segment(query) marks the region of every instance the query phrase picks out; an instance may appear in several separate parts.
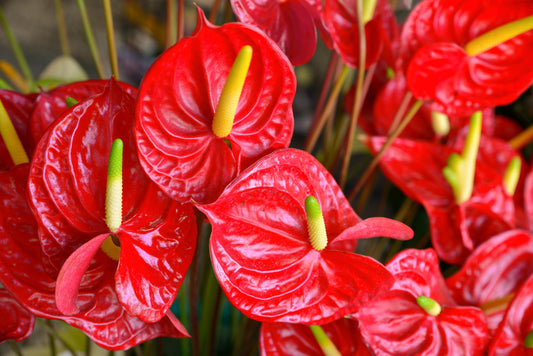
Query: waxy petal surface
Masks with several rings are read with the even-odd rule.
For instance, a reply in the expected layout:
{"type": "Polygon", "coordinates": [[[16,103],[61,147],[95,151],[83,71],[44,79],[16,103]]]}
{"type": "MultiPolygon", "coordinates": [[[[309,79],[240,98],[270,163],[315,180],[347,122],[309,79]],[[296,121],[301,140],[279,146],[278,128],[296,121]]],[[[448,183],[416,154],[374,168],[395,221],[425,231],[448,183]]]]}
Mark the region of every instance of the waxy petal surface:
{"type": "MultiPolygon", "coordinates": [[[[111,144],[117,138],[121,138],[124,143],[122,224],[116,234],[121,244],[121,255],[118,263],[99,250],[89,261],[81,283],[80,290],[97,290],[99,284],[109,279],[117,281],[114,287],[119,301],[130,315],[138,317],[147,322],[154,322],[164,317],[175,297],[191,261],[196,241],[196,231],[193,207],[173,201],[152,183],[144,173],[138,161],[133,133],[134,111],[134,99],[111,80],[102,94],[79,103],[59,119],[47,132],[37,147],[35,158],[32,163],[29,182],[29,193],[31,204],[39,225],[39,235],[45,264],[51,277],[55,278],[65,262],[74,251],[97,236],[110,233],[105,223],[105,204],[107,168],[111,144]]],[[[68,314],[75,312],[76,300],[70,300],[70,306],[63,311],[68,314]]],[[[78,297],[78,302],[81,312],[86,311],[78,297]]],[[[77,297],[74,290],[67,294],[72,298],[77,297]]]]}
{"type": "Polygon", "coordinates": [[[295,76],[289,61],[273,41],[251,26],[238,23],[232,23],[217,27],[209,24],[200,10],[197,27],[192,36],[184,39],[163,53],[150,68],[141,85],[136,112],[136,137],[141,163],[146,172],[167,194],[178,201],[206,203],[214,201],[224,188],[240,171],[262,156],[276,149],[288,146],[292,135],[293,125],[292,101],[295,93],[295,76]],[[252,59],[239,102],[232,130],[226,138],[231,145],[231,149],[222,138],[215,136],[211,127],[216,106],[230,69],[238,52],[244,45],[250,45],[253,50],[252,59]]]}
{"type": "Polygon", "coordinates": [[[30,336],[33,330],[35,322],[35,316],[21,305],[7,290],[2,288],[0,291],[0,315],[2,315],[2,319],[0,323],[0,343],[9,340],[20,341],[30,336]]]}
{"type": "Polygon", "coordinates": [[[357,224],[361,220],[353,211],[334,180],[324,167],[310,155],[300,150],[288,149],[277,151],[261,159],[232,182],[215,203],[197,207],[206,214],[213,228],[210,243],[211,258],[217,278],[230,301],[246,315],[257,320],[270,322],[279,321],[309,324],[323,324],[355,311],[360,305],[388,287],[392,281],[384,267],[371,258],[351,253],[354,244],[345,250],[335,250],[328,247],[320,252],[313,249],[309,241],[304,203],[307,196],[311,195],[316,198],[322,210],[329,242],[334,245],[336,237],[346,229],[357,224]]]}
{"type": "Polygon", "coordinates": [[[467,115],[484,108],[510,103],[531,85],[533,78],[533,70],[530,65],[529,60],[533,43],[533,31],[528,31],[482,53],[470,56],[465,52],[464,47],[470,41],[489,31],[505,24],[528,16],[533,13],[533,3],[518,0],[504,1],[494,1],[489,4],[473,0],[427,0],[422,2],[410,13],[402,34],[402,40],[408,85],[413,94],[418,98],[431,101],[433,109],[451,115],[467,115]]]}
{"type": "MultiPolygon", "coordinates": [[[[260,354],[265,356],[268,355],[286,356],[299,355],[322,356],[323,352],[316,340],[316,339],[308,325],[288,323],[263,323],[261,327],[260,336],[260,354]]],[[[364,343],[359,332],[357,319],[343,318],[321,326],[326,334],[339,351],[341,355],[360,356],[370,356],[371,353],[364,343]]]]}
{"type": "Polygon", "coordinates": [[[29,165],[20,165],[8,172],[0,172],[0,244],[0,281],[25,307],[37,316],[62,320],[80,329],[101,346],[112,350],[127,349],[158,336],[181,337],[187,336],[178,331],[170,320],[165,318],[156,323],[147,323],[128,314],[118,301],[114,289],[114,281],[112,277],[97,281],[86,276],[80,289],[79,301],[82,312],[71,316],[65,316],[57,308],[55,302],[55,280],[50,278],[41,259],[40,243],[37,234],[37,224],[27,204],[26,195],[29,165]]]}

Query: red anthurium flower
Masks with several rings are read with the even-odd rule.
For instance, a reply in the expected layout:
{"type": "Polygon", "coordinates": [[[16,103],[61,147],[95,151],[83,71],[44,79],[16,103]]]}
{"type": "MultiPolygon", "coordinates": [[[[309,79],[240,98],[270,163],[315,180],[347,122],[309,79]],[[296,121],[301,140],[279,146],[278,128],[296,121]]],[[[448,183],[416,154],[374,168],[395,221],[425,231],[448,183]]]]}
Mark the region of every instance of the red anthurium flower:
{"type": "MultiPolygon", "coordinates": [[[[261,355],[277,355],[281,356],[285,355],[289,356],[296,355],[322,356],[324,354],[310,328],[308,325],[288,323],[263,323],[261,327],[259,348],[261,355]]],[[[370,351],[363,341],[360,334],[357,319],[342,318],[321,326],[324,331],[341,355],[362,356],[368,356],[372,355],[370,351]]]]}
{"type": "Polygon", "coordinates": [[[194,213],[191,205],[183,205],[172,200],[156,187],[143,172],[137,158],[133,129],[134,111],[134,99],[111,80],[103,93],[80,103],[67,112],[48,130],[39,143],[31,167],[29,182],[30,205],[37,219],[43,256],[51,277],[55,279],[57,271],[61,268],[57,282],[56,301],[58,309],[68,316],[86,312],[92,308],[102,283],[115,279],[114,291],[120,303],[129,315],[138,317],[145,322],[154,322],[163,318],[174,299],[191,261],[195,246],[196,232],[194,213]],[[106,202],[106,177],[111,144],[117,138],[122,138],[124,150],[123,158],[124,194],[123,206],[118,208],[118,225],[113,228],[105,217],[110,204],[106,202]],[[95,298],[86,298],[90,290],[95,298]]]}
{"type": "Polygon", "coordinates": [[[292,0],[286,1],[272,0],[268,1],[246,0],[231,0],[233,10],[238,19],[245,23],[254,25],[262,30],[280,46],[293,65],[301,65],[307,63],[314,53],[317,39],[316,34],[316,28],[318,28],[322,37],[328,46],[331,47],[331,38],[321,18],[322,6],[321,1],[313,0],[292,0]]]}
{"type": "MultiPolygon", "coordinates": [[[[46,130],[62,113],[69,108],[66,101],[67,97],[73,98],[78,102],[95,95],[102,93],[107,83],[107,80],[88,80],[73,83],[62,86],[48,92],[43,91],[38,96],[36,100],[31,115],[29,131],[31,146],[33,150],[46,130]]],[[[134,97],[137,95],[137,90],[133,87],[125,83],[117,82],[120,87],[134,97]]]]}
{"type": "Polygon", "coordinates": [[[519,0],[486,2],[474,0],[424,0],[410,14],[404,26],[402,37],[408,85],[413,94],[418,98],[431,101],[433,109],[451,115],[467,115],[484,108],[510,103],[533,83],[533,70],[530,65],[531,48],[533,47],[533,31],[526,29],[531,29],[533,3],[519,0]],[[509,34],[508,41],[496,41],[509,34]],[[514,22],[514,26],[505,28],[501,26],[514,22]],[[529,16],[529,20],[522,21],[522,27],[518,21],[529,16]]]}
{"type": "Polygon", "coordinates": [[[18,166],[7,172],[0,172],[0,261],[0,281],[21,303],[25,307],[37,316],[62,320],[82,330],[98,344],[108,349],[126,349],[147,340],[160,336],[182,337],[185,335],[176,328],[180,324],[170,315],[155,323],[147,323],[136,317],[130,316],[118,301],[114,286],[115,282],[111,274],[98,281],[89,279],[84,283],[88,288],[82,288],[79,299],[84,301],[86,308],[78,314],[66,316],[58,310],[55,301],[55,290],[56,282],[47,272],[41,256],[41,247],[37,232],[37,223],[27,204],[26,196],[29,167],[26,163],[18,166]],[[97,288],[89,287],[93,282],[97,283],[97,288]]]}
{"type": "Polygon", "coordinates": [[[0,288],[0,315],[2,315],[2,319],[0,323],[0,343],[9,340],[20,341],[30,336],[33,330],[35,322],[35,316],[30,312],[19,304],[18,302],[6,289],[0,288]]]}
{"type": "Polygon", "coordinates": [[[293,126],[292,102],[295,92],[295,76],[291,65],[277,45],[262,33],[251,26],[239,23],[232,23],[217,27],[207,22],[203,13],[199,9],[198,24],[192,36],[182,40],[162,54],[147,72],[141,85],[136,112],[136,136],[141,163],[147,173],[168,195],[180,201],[189,201],[192,197],[196,202],[205,203],[214,201],[228,183],[243,169],[262,156],[278,148],[287,147],[292,136],[293,126]],[[216,109],[230,71],[233,66],[244,80],[241,96],[224,95],[224,99],[237,98],[234,120],[229,132],[215,134],[213,126],[219,122],[213,118],[224,109],[216,109]],[[242,73],[240,59],[234,67],[238,52],[251,56],[248,73],[242,73]]]}
{"type": "Polygon", "coordinates": [[[507,310],[504,318],[494,337],[489,349],[489,356],[526,355],[528,356],[533,355],[533,277],[529,277],[512,301],[507,310]]]}
{"type": "Polygon", "coordinates": [[[358,238],[385,236],[405,239],[412,237],[412,231],[401,223],[383,218],[361,220],[353,211],[334,180],[324,167],[310,155],[302,151],[291,149],[277,151],[261,159],[236,178],[224,191],[215,203],[198,206],[207,216],[212,226],[210,245],[211,260],[218,280],[230,301],[248,317],[261,321],[312,324],[323,324],[342,317],[356,310],[362,304],[380,292],[389,288],[392,281],[389,274],[381,264],[369,257],[352,253],[358,238]]]}
{"type": "Polygon", "coordinates": [[[361,308],[356,315],[360,323],[361,336],[376,355],[482,355],[489,340],[484,315],[480,309],[472,307],[456,307],[447,292],[446,286],[438,266],[439,261],[435,252],[430,249],[422,251],[410,249],[401,252],[387,264],[387,268],[397,280],[389,292],[379,295],[361,308]]]}
{"type": "Polygon", "coordinates": [[[489,331],[494,332],[500,323],[510,300],[525,281],[533,272],[533,237],[525,231],[519,230],[511,230],[493,237],[478,247],[467,260],[460,270],[446,281],[453,297],[456,302],[463,305],[472,305],[481,307],[487,316],[489,331]]]}
{"type": "MultiPolygon", "coordinates": [[[[28,124],[34,100],[34,96],[24,95],[13,91],[2,89],[0,89],[0,99],[17,133],[22,144],[25,148],[29,148],[27,136],[28,134],[28,124]]],[[[3,141],[0,136],[0,170],[6,170],[14,166],[12,159],[3,141]]]]}
{"type": "MultiPolygon", "coordinates": [[[[496,171],[478,158],[476,163],[472,196],[462,204],[457,204],[452,188],[442,173],[450,154],[457,151],[445,146],[435,143],[403,139],[395,139],[380,161],[380,166],[384,174],[409,197],[423,205],[429,217],[433,245],[440,258],[450,263],[461,264],[476,246],[489,238],[514,226],[514,208],[512,196],[507,193],[502,183],[502,176],[496,171]]],[[[369,142],[372,151],[378,151],[386,140],[381,137],[374,137],[369,142]]],[[[510,149],[509,145],[503,147],[510,149]]]]}

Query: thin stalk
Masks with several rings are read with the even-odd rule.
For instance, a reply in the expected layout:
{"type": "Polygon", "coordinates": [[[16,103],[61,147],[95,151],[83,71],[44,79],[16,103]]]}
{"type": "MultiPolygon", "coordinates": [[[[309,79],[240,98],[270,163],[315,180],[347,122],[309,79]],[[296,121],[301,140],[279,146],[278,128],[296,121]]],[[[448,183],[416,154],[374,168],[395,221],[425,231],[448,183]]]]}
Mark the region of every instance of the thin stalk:
{"type": "Polygon", "coordinates": [[[367,185],[366,185],[356,206],[356,211],[358,212],[362,211],[363,207],[367,205],[366,204],[374,187],[375,179],[377,172],[374,172],[370,181],[371,183],[367,185]]]}
{"type": "Polygon", "coordinates": [[[62,53],[65,56],[70,56],[70,46],[69,46],[67,33],[64,15],[62,4],[62,0],[54,0],[55,5],[56,19],[58,27],[59,36],[62,53]]]}
{"type": "Polygon", "coordinates": [[[226,0],[225,10],[224,17],[224,23],[232,22],[233,11],[232,9],[230,0],[226,0]]]}
{"type": "Polygon", "coordinates": [[[198,236],[196,249],[193,258],[191,265],[191,282],[189,292],[190,309],[191,319],[191,333],[193,349],[193,355],[199,355],[200,349],[198,306],[198,297],[200,285],[199,281],[200,253],[202,246],[202,234],[204,222],[204,214],[197,212],[196,220],[198,232],[197,236],[198,236]]]}
{"type": "Polygon", "coordinates": [[[167,6],[166,11],[166,27],[165,44],[165,48],[169,48],[177,42],[178,32],[177,18],[178,14],[177,8],[177,4],[176,0],[167,0],[166,2],[167,6]]]}
{"type": "Polygon", "coordinates": [[[23,93],[29,93],[30,89],[22,75],[9,63],[5,61],[0,61],[0,69],[7,77],[11,82],[14,85],[23,93]]]}
{"type": "MultiPolygon", "coordinates": [[[[190,313],[187,311],[189,304],[187,298],[188,293],[190,289],[190,274],[187,274],[180,288],[177,298],[180,312],[179,315],[179,319],[182,320],[183,325],[188,331],[190,327],[189,318],[190,313]]],[[[190,355],[190,339],[182,338],[180,342],[181,355],[190,355]]]]}
{"type": "MultiPolygon", "coordinates": [[[[46,321],[44,321],[40,318],[36,318],[36,320],[40,325],[44,327],[48,334],[54,338],[52,339],[56,339],[60,341],[63,345],[71,354],[72,355],[76,355],[76,351],[74,350],[72,346],[70,346],[68,342],[61,337],[53,327],[50,319],[46,319],[46,321]]],[[[54,346],[55,348],[55,343],[54,346]]]]}
{"type": "Polygon", "coordinates": [[[533,125],[532,125],[510,140],[509,143],[513,148],[517,150],[521,150],[523,148],[532,141],[533,141],[533,125]]]}
{"type": "Polygon", "coordinates": [[[381,158],[386,151],[393,142],[401,133],[415,115],[422,105],[423,101],[418,99],[411,107],[402,121],[394,131],[388,138],[384,144],[381,149],[374,158],[360,179],[355,187],[353,188],[348,197],[348,200],[351,201],[357,194],[376,168],[381,158]]]}
{"type": "Polygon", "coordinates": [[[388,134],[389,135],[395,130],[400,122],[401,118],[404,116],[410,102],[413,96],[411,92],[407,91],[404,96],[392,121],[391,125],[389,129],[388,134]]]}
{"type": "Polygon", "coordinates": [[[339,181],[339,185],[342,189],[346,182],[348,167],[350,162],[352,150],[353,141],[358,118],[362,107],[363,99],[362,93],[365,74],[366,60],[366,41],[363,17],[363,0],[359,0],[356,2],[357,6],[357,22],[359,34],[359,59],[355,93],[355,97],[354,104],[347,133],[347,141],[345,147],[341,168],[339,181]]]}
{"type": "Polygon", "coordinates": [[[120,80],[117,55],[114,31],[112,12],[110,0],[103,0],[106,28],[110,61],[112,70],[113,76],[116,80],[120,80]]]}
{"type": "Polygon", "coordinates": [[[88,16],[87,11],[84,0],[77,0],[78,5],[88,45],[89,45],[90,51],[94,61],[98,74],[101,79],[105,79],[105,75],[100,57],[97,46],[96,46],[91,25],[88,16]]]}
{"type": "Polygon", "coordinates": [[[92,343],[90,338],[87,335],[86,337],[86,341],[85,354],[86,356],[90,356],[91,354],[92,343]]]}
{"type": "Polygon", "coordinates": [[[178,9],[177,30],[177,41],[180,41],[184,36],[184,0],[178,0],[178,9]]]}
{"type": "Polygon", "coordinates": [[[350,68],[344,66],[342,71],[334,85],[330,95],[326,103],[324,110],[317,123],[312,129],[308,135],[304,148],[307,152],[311,152],[314,147],[322,129],[327,119],[331,116],[341,90],[344,83],[349,73],[350,68]]]}
{"type": "MultiPolygon", "coordinates": [[[[212,268],[208,268],[208,275],[206,285],[203,295],[202,302],[202,314],[200,320],[200,334],[199,336],[201,345],[206,346],[214,342],[212,336],[208,333],[213,332],[212,328],[213,326],[212,322],[216,317],[215,310],[217,309],[216,302],[218,289],[218,284],[212,268]]],[[[207,347],[202,351],[207,351],[207,347]]]]}
{"type": "Polygon", "coordinates": [[[215,349],[217,334],[217,329],[219,325],[219,314],[221,306],[222,300],[222,292],[221,288],[217,288],[216,298],[215,303],[215,307],[212,318],[211,323],[211,334],[209,346],[208,355],[212,356],[215,355],[215,349]]]}
{"type": "MultiPolygon", "coordinates": [[[[323,82],[322,87],[317,105],[315,108],[314,115],[312,119],[309,131],[313,131],[319,120],[320,114],[323,110],[326,100],[328,92],[332,82],[335,71],[337,67],[339,57],[336,53],[336,51],[332,51],[330,57],[327,71],[323,82]]],[[[306,137],[306,141],[303,146],[307,146],[308,137],[306,137]]]]}
{"type": "Polygon", "coordinates": [[[8,342],[10,346],[14,353],[18,356],[23,356],[23,355],[22,351],[18,345],[18,343],[12,340],[8,340],[8,342]]]}
{"type": "Polygon", "coordinates": [[[11,46],[21,70],[24,74],[27,85],[30,91],[35,89],[35,84],[34,79],[27,61],[24,55],[7,22],[3,14],[3,12],[0,7],[0,23],[6,33],[9,42],[11,46]]]}
{"type": "Polygon", "coordinates": [[[212,8],[208,18],[209,21],[214,24],[216,20],[217,15],[221,4],[221,0],[214,0],[212,8]]]}

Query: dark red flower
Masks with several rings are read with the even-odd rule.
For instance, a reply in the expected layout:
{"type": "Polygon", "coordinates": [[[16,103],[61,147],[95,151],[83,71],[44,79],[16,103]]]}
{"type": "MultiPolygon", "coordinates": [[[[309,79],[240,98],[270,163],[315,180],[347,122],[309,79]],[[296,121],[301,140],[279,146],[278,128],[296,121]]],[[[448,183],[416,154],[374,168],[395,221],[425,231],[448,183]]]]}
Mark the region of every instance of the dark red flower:
{"type": "Polygon", "coordinates": [[[251,26],[239,23],[232,23],[217,27],[207,22],[203,13],[199,10],[197,27],[192,36],[182,40],[162,54],[147,72],[141,85],[136,112],[136,136],[141,164],[152,180],[174,199],[187,202],[191,199],[201,203],[213,202],[228,183],[243,169],[262,156],[278,148],[287,147],[292,136],[293,126],[292,102],[295,92],[295,76],[291,65],[277,45],[262,33],[251,26]],[[219,137],[214,134],[212,127],[216,107],[229,72],[239,51],[246,45],[250,45],[253,53],[231,131],[226,137],[219,137]]]}
{"type": "MultiPolygon", "coordinates": [[[[320,356],[324,354],[310,328],[308,325],[288,323],[263,323],[261,327],[259,346],[261,355],[269,355],[288,356],[297,355],[320,356]]],[[[342,318],[321,326],[324,331],[340,353],[341,355],[360,356],[368,356],[372,355],[370,351],[363,341],[360,334],[357,320],[349,318],[342,318]]]]}
{"type": "Polygon", "coordinates": [[[0,343],[9,340],[20,341],[30,336],[33,330],[35,322],[35,316],[21,305],[19,303],[6,289],[0,288],[0,314],[2,318],[0,322],[0,343]]]}
{"type": "Polygon", "coordinates": [[[495,334],[490,346],[488,355],[492,356],[521,356],[519,355],[529,356],[533,355],[533,277],[529,277],[513,299],[506,312],[503,320],[495,334]]]}
{"type": "Polygon", "coordinates": [[[230,301],[247,316],[260,321],[312,324],[324,324],[355,311],[359,306],[390,286],[392,279],[383,266],[372,258],[352,253],[358,239],[367,237],[386,236],[406,239],[412,237],[412,231],[401,223],[383,218],[373,218],[362,221],[353,211],[335,181],[323,166],[309,154],[298,150],[288,149],[277,151],[261,159],[236,178],[213,204],[198,206],[207,216],[212,226],[210,245],[211,260],[218,280],[230,301]],[[309,196],[313,196],[321,208],[327,236],[326,247],[319,251],[311,240],[313,236],[307,232],[309,220],[304,207],[309,196]]]}
{"type": "Polygon", "coordinates": [[[37,231],[37,223],[27,204],[26,197],[29,168],[28,164],[19,165],[7,172],[0,172],[0,244],[0,281],[25,307],[37,316],[62,320],[82,330],[98,344],[109,349],[126,349],[147,340],[160,336],[184,337],[177,329],[172,314],[155,323],[146,323],[136,317],[130,316],[120,304],[114,290],[115,282],[111,274],[99,281],[95,289],[90,278],[83,283],[89,288],[83,288],[78,299],[84,300],[84,310],[76,315],[66,316],[59,311],[55,302],[55,279],[50,277],[41,258],[42,253],[37,231]]]}
{"type": "Polygon", "coordinates": [[[430,249],[424,251],[409,249],[401,252],[387,264],[387,268],[393,275],[396,281],[390,291],[378,296],[365,305],[357,312],[356,316],[360,323],[361,336],[376,355],[420,355],[424,354],[439,355],[482,355],[489,340],[485,319],[481,310],[473,307],[457,307],[447,292],[445,283],[438,266],[439,262],[436,253],[430,249]]]}
{"type": "MultiPolygon", "coordinates": [[[[431,101],[434,110],[451,115],[468,115],[481,109],[511,103],[533,83],[533,71],[529,60],[533,46],[533,31],[528,31],[499,44],[479,51],[472,46],[472,41],[493,30],[506,24],[526,17],[533,13],[533,3],[519,0],[485,2],[474,0],[424,0],[410,14],[403,28],[402,39],[408,86],[417,98],[431,101]]],[[[491,35],[491,39],[497,39],[498,35],[491,35]]]]}
{"type": "Polygon", "coordinates": [[[316,32],[317,27],[327,45],[331,48],[331,38],[321,18],[322,8],[322,1],[312,0],[290,0],[286,1],[272,0],[268,1],[246,0],[231,0],[233,10],[238,19],[245,23],[257,26],[278,44],[294,66],[307,63],[314,53],[317,39],[316,32]]]}

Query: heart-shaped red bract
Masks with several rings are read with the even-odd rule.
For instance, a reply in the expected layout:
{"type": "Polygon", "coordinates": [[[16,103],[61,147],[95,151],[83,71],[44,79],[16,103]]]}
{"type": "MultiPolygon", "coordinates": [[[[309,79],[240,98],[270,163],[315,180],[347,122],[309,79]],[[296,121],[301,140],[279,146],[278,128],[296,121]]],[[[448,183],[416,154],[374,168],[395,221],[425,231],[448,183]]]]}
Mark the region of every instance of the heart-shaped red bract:
{"type": "Polygon", "coordinates": [[[33,330],[35,322],[35,316],[30,312],[19,304],[17,301],[6,289],[0,288],[0,314],[2,318],[0,322],[0,343],[9,340],[20,341],[30,336],[33,330]]]}
{"type": "Polygon", "coordinates": [[[152,180],[174,199],[187,202],[193,199],[201,204],[214,201],[228,183],[243,169],[262,156],[276,149],[288,146],[292,135],[293,125],[292,101],[295,93],[295,76],[291,64],[273,41],[251,26],[234,22],[217,28],[207,21],[203,13],[199,10],[197,27],[192,36],[182,40],[162,54],[150,68],[141,84],[136,111],[136,136],[141,164],[152,180]],[[240,98],[231,132],[225,139],[215,136],[212,129],[214,113],[224,84],[238,52],[246,45],[250,45],[253,50],[252,59],[240,98]]]}
{"type": "Polygon", "coordinates": [[[36,315],[45,318],[60,319],[82,330],[98,344],[109,349],[127,349],[147,340],[160,336],[181,337],[185,336],[177,330],[170,318],[165,318],[156,323],[147,323],[135,317],[130,316],[120,304],[114,290],[114,280],[111,274],[95,283],[89,279],[84,282],[88,287],[81,290],[79,299],[84,301],[86,310],[76,315],[64,316],[57,308],[55,302],[55,281],[47,273],[41,257],[41,247],[37,234],[37,224],[27,204],[26,196],[29,165],[19,165],[7,172],[0,172],[0,260],[0,281],[22,304],[26,308],[36,315]]]}
{"type": "Polygon", "coordinates": [[[262,30],[279,45],[290,60],[293,65],[301,65],[307,63],[314,53],[317,39],[316,31],[317,27],[327,44],[331,39],[321,19],[322,5],[321,1],[313,0],[290,0],[281,2],[277,0],[262,1],[252,0],[231,0],[233,10],[238,19],[242,22],[256,26],[262,30]]]}
{"type": "Polygon", "coordinates": [[[106,281],[115,281],[113,290],[128,314],[149,322],[156,322],[165,316],[175,297],[193,256],[196,240],[195,217],[192,206],[178,203],[169,198],[148,179],[138,162],[133,130],[135,100],[112,80],[102,93],[78,104],[59,118],[43,137],[38,146],[32,163],[29,181],[30,206],[36,216],[44,261],[51,277],[55,279],[60,268],[72,268],[63,265],[76,249],[78,259],[74,266],[86,265],[88,270],[81,269],[70,273],[63,272],[58,283],[58,293],[73,300],[57,299],[59,309],[68,314],[88,311],[95,302],[94,298],[77,297],[76,290],[63,290],[64,281],[79,281],[81,294],[91,291],[95,294],[106,281]],[[111,234],[105,223],[105,205],[107,168],[111,143],[119,137],[124,143],[122,224],[115,234],[121,245],[119,265],[100,250],[91,255],[79,252],[90,241],[103,234],[111,234]]]}
{"type": "Polygon", "coordinates": [[[244,172],[230,184],[215,203],[198,206],[207,216],[213,228],[210,243],[210,254],[215,273],[223,289],[231,302],[246,315],[257,320],[271,322],[278,321],[309,324],[324,324],[355,311],[359,306],[390,286],[392,279],[381,264],[369,257],[352,253],[358,238],[378,236],[388,236],[392,229],[396,237],[410,238],[413,232],[403,224],[384,218],[361,222],[365,228],[359,228],[360,218],[355,214],[333,178],[317,160],[305,152],[293,149],[277,151],[263,158],[244,172]],[[328,238],[328,246],[320,252],[314,249],[309,241],[304,203],[307,196],[315,196],[322,210],[328,238]]]}
{"type": "Polygon", "coordinates": [[[464,47],[467,43],[489,31],[505,24],[533,14],[533,3],[519,0],[485,2],[474,0],[424,0],[410,14],[405,24],[402,35],[403,54],[409,88],[417,98],[431,101],[433,109],[451,115],[468,115],[480,109],[511,103],[533,83],[533,70],[530,63],[533,45],[533,31],[526,32],[479,54],[470,56],[465,52],[464,47]]]}
{"type": "MultiPolygon", "coordinates": [[[[32,150],[34,149],[47,128],[65,111],[69,108],[65,98],[70,97],[79,102],[92,96],[102,93],[108,81],[106,80],[88,80],[68,84],[54,89],[48,92],[44,91],[37,96],[31,115],[29,127],[29,138],[32,150]]],[[[116,82],[120,87],[134,97],[137,95],[137,89],[123,82],[116,82]]]]}
{"type": "Polygon", "coordinates": [[[387,269],[394,275],[396,282],[390,291],[378,296],[362,307],[356,315],[360,323],[360,329],[362,337],[376,355],[477,355],[481,355],[489,340],[485,319],[481,310],[473,307],[456,307],[448,295],[444,281],[439,269],[437,254],[432,250],[419,250],[410,249],[400,252],[387,265],[387,269]],[[419,296],[429,297],[441,305],[442,309],[438,315],[430,315],[416,303],[419,296]]]}
{"type": "MultiPolygon", "coordinates": [[[[288,323],[263,323],[261,327],[259,344],[260,354],[265,356],[269,355],[288,356],[297,355],[320,356],[324,355],[309,326],[307,325],[288,323]]],[[[359,331],[357,319],[342,318],[321,326],[325,333],[335,346],[341,355],[362,356],[368,356],[372,355],[362,339],[359,331]]]]}

